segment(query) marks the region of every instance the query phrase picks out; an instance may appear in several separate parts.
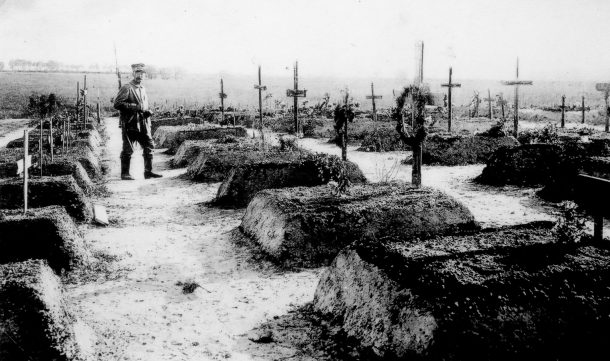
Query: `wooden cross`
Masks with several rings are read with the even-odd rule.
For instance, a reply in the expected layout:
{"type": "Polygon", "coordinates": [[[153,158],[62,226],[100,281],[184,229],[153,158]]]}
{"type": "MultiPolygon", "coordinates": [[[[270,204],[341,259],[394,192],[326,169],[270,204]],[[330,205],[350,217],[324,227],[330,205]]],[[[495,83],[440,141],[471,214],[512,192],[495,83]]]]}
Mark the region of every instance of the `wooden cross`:
{"type": "Polygon", "coordinates": [[[562,95],[562,102],[560,107],[561,111],[561,128],[565,128],[565,108],[566,110],[565,101],[565,95],[562,95]]]}
{"type": "Polygon", "coordinates": [[[507,101],[503,98],[503,94],[501,93],[497,95],[498,99],[497,103],[499,104],[501,108],[502,119],[504,122],[505,116],[505,106],[507,103],[507,101]]]}
{"type": "Polygon", "coordinates": [[[514,137],[518,137],[518,127],[519,117],[518,113],[519,101],[519,86],[524,85],[533,85],[533,81],[519,80],[519,61],[517,57],[516,74],[516,79],[512,81],[503,81],[502,83],[505,85],[514,86],[514,109],[515,107],[514,116],[514,129],[513,133],[514,137]]]}
{"type": "Polygon", "coordinates": [[[292,97],[294,100],[293,110],[294,118],[295,135],[299,138],[300,130],[300,125],[298,117],[298,97],[306,97],[306,90],[298,90],[298,62],[295,62],[294,69],[294,89],[288,89],[286,92],[287,97],[292,97]]]}
{"type": "Polygon", "coordinates": [[[87,83],[87,77],[88,76],[84,75],[84,80],[83,89],[81,90],[83,97],[83,118],[84,118],[83,123],[85,126],[88,122],[87,101],[87,90],[88,92],[87,83]]]}
{"type": "Polygon", "coordinates": [[[263,149],[264,147],[264,142],[263,125],[263,121],[262,100],[262,91],[268,90],[266,86],[262,85],[261,80],[261,66],[259,66],[258,69],[258,84],[254,85],[254,89],[258,89],[259,107],[259,117],[260,127],[261,137],[263,144],[263,149]]]}
{"type": "Polygon", "coordinates": [[[490,90],[488,88],[488,97],[482,100],[489,102],[488,103],[488,109],[489,119],[492,120],[493,118],[493,110],[492,103],[493,99],[492,99],[490,94],[490,90]]]}
{"type": "Polygon", "coordinates": [[[218,94],[220,99],[221,105],[221,124],[224,124],[224,99],[227,98],[227,94],[224,93],[224,89],[223,80],[221,77],[220,84],[220,93],[218,94]]]}
{"type": "Polygon", "coordinates": [[[582,124],[586,123],[585,122],[585,96],[582,96],[582,124]]]}
{"type": "Polygon", "coordinates": [[[447,87],[448,89],[447,105],[448,107],[448,132],[451,132],[452,120],[452,88],[457,87],[455,88],[461,87],[461,83],[452,83],[452,67],[450,67],[449,70],[449,79],[448,83],[444,84],[441,84],[442,87],[447,87]]]}
{"type": "Polygon", "coordinates": [[[372,82],[371,85],[371,94],[370,96],[366,96],[366,99],[370,99],[372,102],[373,117],[373,121],[377,121],[376,106],[375,99],[382,99],[382,96],[378,95],[375,95],[374,90],[374,86],[372,82]]]}
{"type": "Polygon", "coordinates": [[[609,106],[608,101],[609,103],[610,87],[610,83],[600,83],[596,84],[596,90],[597,90],[604,93],[605,105],[606,109],[605,124],[605,132],[610,132],[610,127],[609,106]]]}
{"type": "Polygon", "coordinates": [[[116,44],[114,44],[115,60],[115,65],[116,73],[118,80],[118,89],[120,90],[122,86],[121,79],[121,75],[118,64],[118,61],[116,48],[116,44]]]}

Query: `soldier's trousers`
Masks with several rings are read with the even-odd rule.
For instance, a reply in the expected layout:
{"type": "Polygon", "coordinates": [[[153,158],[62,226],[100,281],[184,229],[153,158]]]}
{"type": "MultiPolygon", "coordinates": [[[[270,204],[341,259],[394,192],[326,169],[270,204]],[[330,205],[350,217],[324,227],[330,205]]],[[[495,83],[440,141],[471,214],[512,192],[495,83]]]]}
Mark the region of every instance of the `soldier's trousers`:
{"type": "Polygon", "coordinates": [[[144,158],[152,158],[153,154],[154,144],[153,140],[149,133],[141,132],[137,130],[127,130],[124,128],[122,128],[122,150],[120,155],[121,159],[130,159],[134,151],[134,146],[139,143],[143,150],[143,154],[144,158]]]}

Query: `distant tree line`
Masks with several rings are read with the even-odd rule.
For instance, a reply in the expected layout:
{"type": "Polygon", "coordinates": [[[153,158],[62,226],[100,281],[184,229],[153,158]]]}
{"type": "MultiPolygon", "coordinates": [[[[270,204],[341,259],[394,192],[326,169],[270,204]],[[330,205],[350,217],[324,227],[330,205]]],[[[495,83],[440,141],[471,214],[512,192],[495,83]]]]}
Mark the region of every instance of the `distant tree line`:
{"type": "MultiPolygon", "coordinates": [[[[116,69],[114,65],[107,65],[93,64],[86,66],[82,65],[66,64],[56,61],[51,60],[46,62],[40,61],[32,61],[24,59],[11,59],[8,63],[8,71],[23,71],[46,72],[92,72],[115,73],[116,69]]],[[[147,77],[151,79],[161,78],[162,79],[179,79],[183,77],[185,73],[184,69],[177,67],[157,67],[153,65],[147,65],[147,77]]],[[[126,74],[131,73],[131,69],[128,65],[120,68],[121,73],[126,74]]],[[[5,63],[0,61],[0,71],[5,71],[5,63]]]]}

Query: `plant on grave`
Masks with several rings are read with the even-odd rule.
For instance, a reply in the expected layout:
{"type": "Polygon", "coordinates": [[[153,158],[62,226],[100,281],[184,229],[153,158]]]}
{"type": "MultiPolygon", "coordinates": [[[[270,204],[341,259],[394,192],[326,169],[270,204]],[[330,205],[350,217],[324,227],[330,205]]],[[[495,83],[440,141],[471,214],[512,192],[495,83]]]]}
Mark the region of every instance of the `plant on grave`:
{"type": "Polygon", "coordinates": [[[396,100],[396,106],[392,112],[392,117],[396,124],[396,130],[399,135],[401,140],[412,148],[413,152],[412,184],[417,187],[421,187],[422,147],[428,132],[425,123],[425,105],[434,105],[434,98],[428,87],[412,85],[408,87],[405,87],[399,96],[396,100]],[[412,125],[410,130],[405,126],[404,115],[411,119],[412,125]],[[411,99],[411,109],[405,108],[408,99],[411,99]]]}
{"type": "Polygon", "coordinates": [[[577,205],[571,201],[565,201],[560,204],[560,214],[552,230],[556,238],[557,243],[564,244],[572,244],[580,242],[585,234],[585,220],[577,213],[577,205]]]}
{"type": "Polygon", "coordinates": [[[560,143],[557,127],[556,125],[549,123],[541,129],[533,129],[520,132],[518,137],[518,141],[522,144],[532,144],[537,143],[552,144],[556,144],[560,143]]]}
{"type": "Polygon", "coordinates": [[[280,151],[294,151],[298,150],[297,139],[293,137],[280,136],[279,139],[280,147],[280,151]]]}
{"type": "Polygon", "coordinates": [[[344,105],[336,105],[334,112],[334,121],[335,123],[334,128],[336,132],[336,136],[335,141],[338,146],[342,148],[342,158],[345,162],[347,159],[347,148],[348,138],[347,134],[348,126],[348,122],[353,122],[355,116],[354,107],[350,101],[349,94],[346,90],[345,100],[344,105]]]}
{"type": "Polygon", "coordinates": [[[317,170],[317,175],[322,183],[328,183],[334,187],[333,194],[337,196],[345,194],[351,185],[351,181],[349,180],[347,166],[346,168],[346,163],[336,156],[331,156],[321,153],[309,154],[304,160],[312,162],[317,170]],[[330,182],[334,182],[336,184],[329,183],[330,182]]]}

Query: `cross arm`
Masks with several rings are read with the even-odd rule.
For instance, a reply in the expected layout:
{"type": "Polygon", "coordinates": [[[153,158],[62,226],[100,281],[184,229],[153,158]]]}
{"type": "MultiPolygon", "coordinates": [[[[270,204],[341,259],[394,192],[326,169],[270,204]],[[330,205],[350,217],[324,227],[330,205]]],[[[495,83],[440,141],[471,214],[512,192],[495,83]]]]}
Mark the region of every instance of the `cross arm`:
{"type": "Polygon", "coordinates": [[[267,87],[263,85],[254,85],[254,89],[262,90],[263,91],[267,90],[267,87]]]}
{"type": "Polygon", "coordinates": [[[450,83],[452,84],[444,83],[446,84],[441,84],[442,87],[447,87],[451,88],[454,87],[461,87],[461,84],[459,83],[450,83]]]}
{"type": "Polygon", "coordinates": [[[533,85],[533,81],[519,80],[515,80],[513,81],[502,81],[502,84],[505,85],[533,85]]]}
{"type": "Polygon", "coordinates": [[[378,95],[374,96],[366,96],[366,99],[382,99],[382,96],[378,95]]]}

